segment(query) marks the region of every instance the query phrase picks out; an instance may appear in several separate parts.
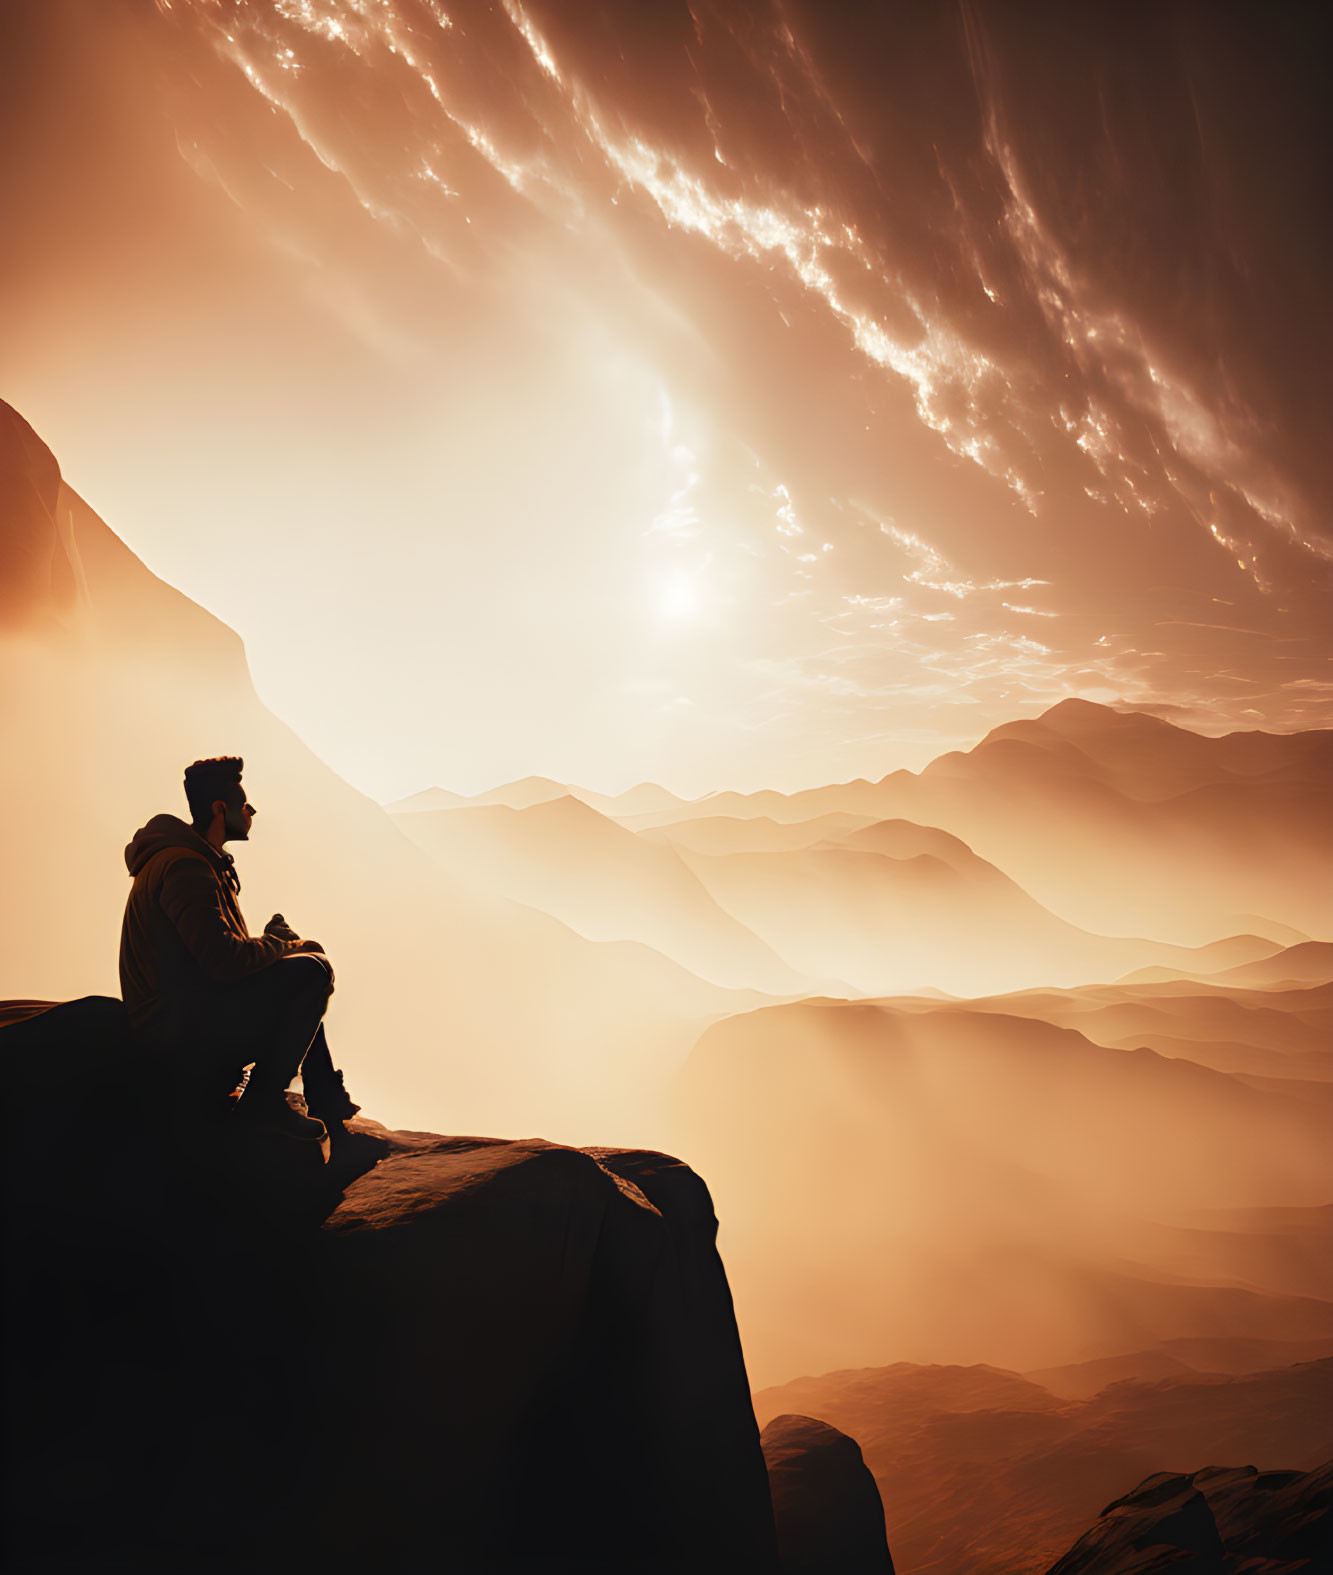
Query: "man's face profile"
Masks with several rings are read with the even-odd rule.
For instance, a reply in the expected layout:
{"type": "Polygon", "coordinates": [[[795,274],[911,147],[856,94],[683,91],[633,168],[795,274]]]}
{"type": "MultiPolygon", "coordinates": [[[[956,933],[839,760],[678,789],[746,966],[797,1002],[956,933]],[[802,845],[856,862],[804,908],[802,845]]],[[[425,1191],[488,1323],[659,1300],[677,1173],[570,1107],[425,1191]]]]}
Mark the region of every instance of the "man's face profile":
{"type": "Polygon", "coordinates": [[[239,784],[227,800],[217,800],[214,805],[215,814],[220,805],[224,816],[224,841],[248,840],[250,827],[256,812],[246,799],[244,789],[239,784]]]}

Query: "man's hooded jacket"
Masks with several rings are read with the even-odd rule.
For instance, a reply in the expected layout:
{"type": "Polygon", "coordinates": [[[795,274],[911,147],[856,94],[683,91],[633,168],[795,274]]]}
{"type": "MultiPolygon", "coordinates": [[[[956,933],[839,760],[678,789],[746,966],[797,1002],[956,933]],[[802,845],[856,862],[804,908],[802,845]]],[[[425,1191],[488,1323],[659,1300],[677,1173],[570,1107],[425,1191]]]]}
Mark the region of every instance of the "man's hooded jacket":
{"type": "Polygon", "coordinates": [[[216,849],[177,816],[160,814],[135,833],[124,854],[133,883],[123,921],[119,962],[122,995],[135,1031],[152,1039],[166,1039],[205,1016],[223,987],[266,968],[296,947],[291,941],[270,934],[251,938],[237,902],[240,885],[231,855],[216,849]]]}

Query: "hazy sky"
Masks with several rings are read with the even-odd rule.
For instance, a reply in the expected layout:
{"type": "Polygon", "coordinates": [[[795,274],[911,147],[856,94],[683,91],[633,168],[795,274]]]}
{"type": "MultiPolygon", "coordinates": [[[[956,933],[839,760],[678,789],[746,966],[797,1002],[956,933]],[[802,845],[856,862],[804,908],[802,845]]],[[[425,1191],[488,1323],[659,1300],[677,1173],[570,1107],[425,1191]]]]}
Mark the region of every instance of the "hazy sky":
{"type": "Polygon", "coordinates": [[[435,783],[466,792],[534,771],[610,791],[649,777],[685,793],[883,774],[1071,694],[1153,708],[1200,728],[1331,723],[1329,169],[1324,52],[1305,7],[594,3],[416,0],[8,0],[0,9],[1,392],[35,424],[78,489],[147,563],[243,634],[261,694],[348,780],[386,799],[435,783]]]}

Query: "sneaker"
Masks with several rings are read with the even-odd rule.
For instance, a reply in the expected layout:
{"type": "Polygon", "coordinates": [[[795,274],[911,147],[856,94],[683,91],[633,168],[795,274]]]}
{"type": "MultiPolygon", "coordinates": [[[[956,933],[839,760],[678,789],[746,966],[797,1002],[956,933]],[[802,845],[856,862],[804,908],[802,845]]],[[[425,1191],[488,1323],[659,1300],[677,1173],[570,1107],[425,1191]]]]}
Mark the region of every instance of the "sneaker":
{"type": "Polygon", "coordinates": [[[335,1070],[331,1077],[305,1084],[306,1106],[328,1124],[345,1122],[357,1114],[362,1107],[352,1101],[345,1088],[344,1075],[341,1070],[335,1070]]]}
{"type": "Polygon", "coordinates": [[[237,1119],[243,1121],[253,1130],[299,1141],[321,1142],[327,1137],[327,1130],[322,1120],[302,1113],[284,1100],[259,1104],[252,1110],[250,1099],[242,1099],[237,1106],[237,1119]]]}

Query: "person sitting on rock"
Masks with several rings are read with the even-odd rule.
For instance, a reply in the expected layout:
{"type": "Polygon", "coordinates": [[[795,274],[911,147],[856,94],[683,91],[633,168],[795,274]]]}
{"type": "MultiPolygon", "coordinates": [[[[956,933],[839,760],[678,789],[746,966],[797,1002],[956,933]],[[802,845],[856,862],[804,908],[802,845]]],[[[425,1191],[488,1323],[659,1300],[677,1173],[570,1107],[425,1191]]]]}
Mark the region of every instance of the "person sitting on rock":
{"type": "Polygon", "coordinates": [[[165,1078],[183,1104],[197,1113],[223,1112],[248,1063],[254,1067],[236,1108],[236,1118],[258,1129],[297,1139],[319,1141],[357,1112],[331,1059],[321,1020],[333,987],[333,970],[318,941],[300,938],[277,913],[258,936],[250,936],[237,900],[241,884],[225,842],[247,840],[255,813],[241,785],[242,759],[225,757],[195,761],[185,770],[184,783],[192,824],[166,813],[155,816],[134,835],[124,854],[133,883],[123,919],[119,960],[122,994],[136,1037],[163,1065],[165,1078]],[[289,1105],[285,1091],[300,1070],[309,1116],[289,1105]]]}

